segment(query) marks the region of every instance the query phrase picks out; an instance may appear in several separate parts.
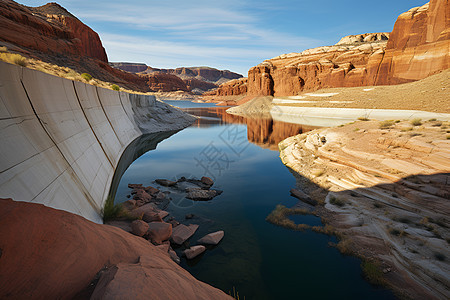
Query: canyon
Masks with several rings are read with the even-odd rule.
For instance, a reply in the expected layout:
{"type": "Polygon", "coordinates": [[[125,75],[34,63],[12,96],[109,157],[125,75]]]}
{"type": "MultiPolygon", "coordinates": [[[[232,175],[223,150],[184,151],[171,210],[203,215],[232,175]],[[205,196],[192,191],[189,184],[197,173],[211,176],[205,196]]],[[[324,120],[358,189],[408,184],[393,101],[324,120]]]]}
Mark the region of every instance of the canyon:
{"type": "Polygon", "coordinates": [[[344,37],[336,45],[322,47],[306,50],[300,53],[288,53],[265,61],[249,70],[247,81],[241,81],[222,85],[214,92],[210,92],[205,95],[215,97],[246,94],[248,96],[293,96],[305,92],[325,88],[390,85],[420,80],[450,67],[450,33],[448,29],[450,22],[449,3],[445,0],[433,0],[420,7],[413,8],[399,16],[391,33],[376,33],[344,37]]]}

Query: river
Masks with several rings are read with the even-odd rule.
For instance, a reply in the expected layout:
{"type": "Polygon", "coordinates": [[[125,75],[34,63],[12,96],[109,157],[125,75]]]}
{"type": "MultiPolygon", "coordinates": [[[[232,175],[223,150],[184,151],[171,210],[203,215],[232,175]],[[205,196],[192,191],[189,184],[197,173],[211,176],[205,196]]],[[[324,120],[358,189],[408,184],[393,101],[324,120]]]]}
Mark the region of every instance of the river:
{"type": "MultiPolygon", "coordinates": [[[[180,194],[172,193],[170,202],[166,203],[164,208],[181,223],[201,225],[189,242],[194,246],[197,239],[210,232],[224,230],[226,235],[219,245],[210,248],[201,256],[189,261],[182,257],[181,265],[198,279],[228,292],[235,290],[241,299],[311,299],[396,299],[390,291],[371,285],[363,278],[359,259],[341,254],[336,248],[329,246],[329,242],[336,242],[335,238],[309,231],[294,231],[272,225],[264,220],[278,203],[289,207],[298,202],[288,192],[297,184],[294,176],[281,162],[277,148],[278,142],[287,137],[314,128],[264,119],[248,119],[227,114],[225,108],[182,101],[167,101],[201,118],[193,125],[164,139],[158,143],[156,149],[148,151],[131,147],[126,150],[136,160],[124,166],[121,178],[116,178],[115,203],[127,201],[128,183],[139,183],[156,186],[153,181],[158,178],[176,179],[182,176],[198,178],[209,175],[215,182],[213,188],[223,190],[222,194],[210,201],[198,202],[186,199],[180,194]],[[195,218],[185,219],[186,214],[193,214],[195,218]]],[[[320,219],[313,216],[294,216],[293,221],[315,225],[321,225],[320,219]]],[[[148,141],[156,143],[153,137],[144,137],[138,143],[150,149],[148,141]]],[[[179,254],[185,248],[181,247],[176,250],[179,254]]]]}

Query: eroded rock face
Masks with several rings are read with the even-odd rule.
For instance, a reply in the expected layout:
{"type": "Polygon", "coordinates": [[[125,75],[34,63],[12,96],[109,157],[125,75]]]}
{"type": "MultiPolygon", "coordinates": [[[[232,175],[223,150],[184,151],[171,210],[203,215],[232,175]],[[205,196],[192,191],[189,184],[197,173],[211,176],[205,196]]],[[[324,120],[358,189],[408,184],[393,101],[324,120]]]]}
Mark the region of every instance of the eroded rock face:
{"type": "Polygon", "coordinates": [[[450,67],[450,3],[446,0],[432,0],[421,7],[413,8],[399,16],[396,22],[390,39],[388,42],[385,55],[379,69],[379,73],[376,79],[376,84],[379,85],[403,83],[422,79],[450,67]]]}
{"type": "Polygon", "coordinates": [[[68,12],[56,3],[51,3],[35,8],[23,6],[13,1],[7,0],[0,3],[0,22],[2,25],[0,37],[1,40],[20,46],[44,52],[62,53],[81,56],[86,56],[94,58],[107,63],[107,56],[97,33],[68,12]]]}
{"type": "Polygon", "coordinates": [[[203,95],[206,96],[232,96],[246,94],[247,92],[247,78],[242,78],[238,79],[234,79],[222,84],[216,89],[209,92],[204,93],[203,95]]]}
{"type": "Polygon", "coordinates": [[[167,299],[231,299],[228,295],[195,279],[188,272],[177,265],[169,256],[145,240],[112,226],[96,224],[76,215],[63,211],[49,208],[44,205],[0,199],[0,247],[1,251],[0,268],[0,298],[30,299],[38,296],[44,299],[71,299],[80,291],[88,286],[98,272],[106,265],[140,265],[146,276],[139,272],[128,272],[130,282],[121,282],[121,291],[128,297],[141,289],[135,289],[136,285],[144,283],[152,293],[145,299],[160,299],[151,295],[167,295],[167,299]]]}

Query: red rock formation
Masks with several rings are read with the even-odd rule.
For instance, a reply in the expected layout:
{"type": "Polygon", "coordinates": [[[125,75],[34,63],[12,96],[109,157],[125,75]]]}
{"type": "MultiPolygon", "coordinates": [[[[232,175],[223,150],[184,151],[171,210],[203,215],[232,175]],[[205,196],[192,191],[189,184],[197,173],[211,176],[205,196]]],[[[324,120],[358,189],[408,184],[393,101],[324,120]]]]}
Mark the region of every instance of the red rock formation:
{"type": "Polygon", "coordinates": [[[253,96],[267,95],[280,96],[296,95],[301,92],[334,87],[350,87],[372,85],[398,84],[422,79],[450,67],[450,5],[448,0],[431,0],[430,3],[418,8],[414,8],[405,13],[400,15],[387,42],[386,41],[388,34],[384,33],[356,35],[342,38],[340,42],[334,46],[316,48],[297,53],[286,54],[266,61],[259,65],[250,69],[248,75],[248,95],[253,96]]]}
{"type": "Polygon", "coordinates": [[[207,92],[202,95],[207,96],[230,96],[246,94],[247,92],[247,78],[242,78],[238,79],[234,79],[222,84],[216,89],[212,91],[207,92]]]}
{"type": "Polygon", "coordinates": [[[147,84],[149,88],[155,91],[169,92],[179,90],[184,91],[188,91],[186,84],[182,79],[172,74],[155,73],[151,74],[140,75],[141,77],[146,79],[147,84]]]}
{"type": "Polygon", "coordinates": [[[201,80],[199,80],[194,78],[192,79],[185,79],[183,80],[185,83],[189,91],[192,91],[196,89],[199,89],[203,91],[207,91],[218,87],[216,84],[201,80]]]}
{"type": "Polygon", "coordinates": [[[395,23],[393,31],[387,45],[385,55],[379,69],[376,80],[376,85],[391,84],[398,84],[422,79],[443,70],[450,68],[450,2],[447,0],[433,0],[421,7],[414,8],[400,15],[395,23]]]}
{"type": "MultiPolygon", "coordinates": [[[[120,295],[130,296],[139,293],[139,297],[147,299],[165,298],[170,299],[231,299],[229,296],[217,289],[197,280],[171,260],[169,256],[142,238],[134,236],[118,228],[107,225],[95,224],[79,216],[37,204],[0,199],[0,299],[71,299],[89,285],[99,271],[106,266],[135,264],[139,261],[144,263],[145,272],[130,272],[136,283],[142,283],[139,290],[133,290],[134,284],[127,285],[126,279],[114,278],[114,284],[108,287],[119,286],[120,295]]],[[[107,293],[107,290],[96,290],[97,294],[107,293]]],[[[84,295],[86,299],[90,295],[84,295]]]]}
{"type": "Polygon", "coordinates": [[[45,53],[61,53],[68,55],[86,56],[107,62],[107,56],[97,33],[72,15],[56,3],[50,3],[40,7],[34,8],[24,6],[10,0],[5,0],[0,3],[0,36],[0,40],[11,43],[18,46],[39,51],[45,53]]]}

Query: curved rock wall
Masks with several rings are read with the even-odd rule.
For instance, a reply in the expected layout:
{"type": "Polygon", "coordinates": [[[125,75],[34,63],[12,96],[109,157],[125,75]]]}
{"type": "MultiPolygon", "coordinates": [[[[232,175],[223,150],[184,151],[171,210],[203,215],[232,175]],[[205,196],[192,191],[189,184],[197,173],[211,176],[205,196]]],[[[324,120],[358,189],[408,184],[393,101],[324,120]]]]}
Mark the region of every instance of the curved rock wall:
{"type": "Polygon", "coordinates": [[[144,133],[148,133],[179,129],[188,126],[195,118],[157,100],[154,96],[131,94],[109,90],[53,76],[37,71],[0,62],[0,153],[0,197],[9,198],[19,201],[35,202],[74,213],[96,222],[102,222],[100,214],[109,191],[111,181],[121,155],[127,145],[144,133]]]}

